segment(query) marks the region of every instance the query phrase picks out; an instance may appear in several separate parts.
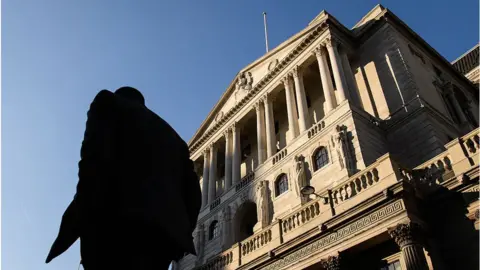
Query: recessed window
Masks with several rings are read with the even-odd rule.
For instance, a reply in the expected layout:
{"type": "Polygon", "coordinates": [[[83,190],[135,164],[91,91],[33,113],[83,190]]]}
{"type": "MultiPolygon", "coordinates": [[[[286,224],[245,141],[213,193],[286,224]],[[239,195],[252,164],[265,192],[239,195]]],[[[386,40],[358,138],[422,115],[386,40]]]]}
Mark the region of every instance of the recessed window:
{"type": "Polygon", "coordinates": [[[381,268],[380,270],[402,270],[399,260],[397,260],[395,261],[390,263],[386,266],[381,268]]]}
{"type": "Polygon", "coordinates": [[[278,196],[288,191],[288,178],[286,174],[281,174],[277,179],[275,183],[275,192],[276,196],[278,196]]]}
{"type": "Polygon", "coordinates": [[[219,233],[219,230],[218,221],[214,220],[210,225],[209,230],[209,240],[211,240],[217,237],[219,233]]]}
{"type": "Polygon", "coordinates": [[[329,159],[327,150],[326,148],[322,146],[323,147],[319,147],[315,152],[313,156],[314,162],[314,169],[315,171],[325,166],[329,163],[329,159]]]}

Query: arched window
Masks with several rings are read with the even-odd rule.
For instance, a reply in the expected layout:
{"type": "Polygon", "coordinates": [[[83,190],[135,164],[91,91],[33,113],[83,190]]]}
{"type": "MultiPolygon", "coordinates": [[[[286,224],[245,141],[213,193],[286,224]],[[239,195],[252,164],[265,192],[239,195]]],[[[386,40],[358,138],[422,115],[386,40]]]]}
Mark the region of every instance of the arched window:
{"type": "Polygon", "coordinates": [[[211,240],[217,237],[219,233],[218,221],[215,220],[211,222],[209,229],[209,240],[211,240]]]}
{"type": "Polygon", "coordinates": [[[315,171],[323,167],[329,163],[329,159],[327,150],[326,148],[322,146],[316,150],[313,157],[314,161],[314,169],[315,171]]]}
{"type": "Polygon", "coordinates": [[[281,174],[277,179],[275,182],[275,195],[278,196],[283,193],[287,191],[288,191],[288,178],[286,174],[281,174]]]}

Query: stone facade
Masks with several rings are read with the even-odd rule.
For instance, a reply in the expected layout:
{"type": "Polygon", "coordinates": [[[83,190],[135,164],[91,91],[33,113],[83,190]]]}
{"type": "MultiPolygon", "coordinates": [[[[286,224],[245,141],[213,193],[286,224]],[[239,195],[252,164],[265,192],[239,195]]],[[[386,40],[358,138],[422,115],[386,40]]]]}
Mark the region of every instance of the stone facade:
{"type": "Polygon", "coordinates": [[[193,235],[198,256],[188,255],[173,265],[175,269],[383,269],[390,265],[407,269],[478,269],[479,190],[478,173],[479,130],[478,125],[478,92],[466,78],[390,11],[378,5],[349,30],[324,10],[303,30],[239,72],[235,79],[189,143],[192,159],[196,165],[203,193],[198,225],[193,235]]]}

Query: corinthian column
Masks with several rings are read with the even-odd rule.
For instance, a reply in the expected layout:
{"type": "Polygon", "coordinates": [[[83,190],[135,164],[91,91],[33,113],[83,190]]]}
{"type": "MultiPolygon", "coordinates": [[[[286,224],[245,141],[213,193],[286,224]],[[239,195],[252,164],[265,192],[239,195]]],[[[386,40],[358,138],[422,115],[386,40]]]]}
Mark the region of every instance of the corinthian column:
{"type": "Polygon", "coordinates": [[[301,133],[310,127],[307,104],[304,86],[303,79],[303,75],[301,70],[299,66],[295,66],[292,71],[292,75],[294,79],[295,85],[295,90],[297,101],[298,106],[299,122],[299,132],[301,133]]]}
{"type": "Polygon", "coordinates": [[[265,160],[265,140],[264,142],[265,134],[265,111],[260,101],[257,101],[254,106],[256,111],[257,123],[257,138],[258,160],[258,165],[261,165],[265,160]]]}
{"type": "Polygon", "coordinates": [[[346,86],[344,81],[344,77],[343,72],[341,66],[341,59],[340,59],[337,47],[338,44],[336,42],[333,38],[328,38],[326,41],[326,45],[330,58],[332,69],[333,74],[337,90],[339,97],[339,103],[345,100],[346,98],[345,92],[346,86]]]}
{"type": "Polygon", "coordinates": [[[216,147],[214,143],[213,142],[210,146],[210,161],[209,180],[208,201],[209,205],[210,204],[215,200],[216,192],[216,177],[217,157],[217,151],[216,147]]]}
{"type": "Polygon", "coordinates": [[[228,128],[224,133],[226,147],[225,148],[225,191],[227,191],[232,185],[232,158],[230,134],[230,130],[228,128]]]}
{"type": "Polygon", "coordinates": [[[295,103],[295,99],[289,76],[286,76],[286,77],[282,79],[283,84],[284,84],[286,96],[287,113],[289,126],[289,132],[291,136],[290,140],[294,139],[298,134],[297,119],[297,113],[295,103]]]}
{"type": "Polygon", "coordinates": [[[234,123],[231,128],[232,132],[233,142],[232,149],[233,147],[232,177],[233,185],[235,185],[240,182],[241,173],[240,169],[241,163],[241,156],[240,135],[240,130],[237,123],[234,123]]]}
{"type": "Polygon", "coordinates": [[[210,163],[209,156],[209,149],[207,148],[203,150],[204,164],[203,169],[203,173],[202,196],[202,208],[208,205],[208,197],[209,177],[209,161],[210,163]]]}
{"type": "Polygon", "coordinates": [[[273,98],[272,98],[270,93],[265,94],[263,97],[264,104],[265,108],[266,128],[266,135],[267,155],[267,159],[275,154],[275,128],[274,124],[273,103],[273,98]]]}
{"type": "Polygon", "coordinates": [[[421,228],[418,224],[414,223],[409,223],[407,224],[399,224],[393,228],[390,228],[388,231],[390,235],[394,240],[400,248],[407,268],[409,270],[429,270],[423,249],[422,245],[420,243],[421,232],[421,228]]]}
{"type": "Polygon", "coordinates": [[[326,114],[331,111],[334,107],[333,98],[332,96],[333,92],[333,87],[331,81],[330,72],[328,67],[325,53],[321,46],[318,46],[314,51],[314,53],[316,57],[318,62],[321,79],[322,84],[323,92],[325,99],[326,106],[325,107],[325,114],[326,114]]]}

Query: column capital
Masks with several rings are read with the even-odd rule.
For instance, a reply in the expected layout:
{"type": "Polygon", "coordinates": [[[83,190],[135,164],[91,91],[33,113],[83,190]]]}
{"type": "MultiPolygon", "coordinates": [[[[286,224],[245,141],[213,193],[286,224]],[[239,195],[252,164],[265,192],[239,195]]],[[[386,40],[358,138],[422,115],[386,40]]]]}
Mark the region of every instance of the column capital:
{"type": "Polygon", "coordinates": [[[419,244],[421,239],[422,229],[420,225],[416,223],[411,222],[407,223],[401,223],[392,228],[387,229],[390,236],[397,244],[401,248],[410,245],[415,244],[419,244]]]}
{"type": "Polygon", "coordinates": [[[336,47],[340,44],[340,40],[339,42],[338,38],[331,36],[330,36],[325,39],[324,43],[327,48],[336,47]]]}
{"type": "Polygon", "coordinates": [[[303,71],[299,65],[297,65],[292,68],[292,72],[291,73],[293,78],[299,78],[300,74],[301,76],[302,71],[303,71]]]}
{"type": "Polygon", "coordinates": [[[230,129],[232,133],[236,131],[236,128],[238,128],[238,122],[233,122],[229,128],[229,131],[230,129]]]}
{"type": "Polygon", "coordinates": [[[262,99],[258,100],[254,103],[254,104],[253,106],[257,112],[260,110],[260,106],[261,106],[262,99]]]}
{"type": "Polygon", "coordinates": [[[202,153],[204,156],[208,154],[210,150],[208,145],[207,147],[205,147],[202,151],[202,153]]]}
{"type": "Polygon", "coordinates": [[[322,259],[320,262],[323,268],[329,270],[340,270],[340,256],[330,256],[326,259],[322,259]]]}
{"type": "Polygon", "coordinates": [[[209,151],[213,151],[215,146],[215,142],[211,142],[210,144],[209,142],[208,148],[211,150],[209,151]]]}
{"type": "Polygon", "coordinates": [[[289,79],[290,74],[288,74],[284,76],[281,80],[285,87],[285,88],[290,87],[289,83],[290,81],[290,77],[289,79]]]}
{"type": "Polygon", "coordinates": [[[230,128],[228,128],[223,131],[223,135],[227,141],[228,137],[229,139],[230,128]]]}
{"type": "Polygon", "coordinates": [[[263,102],[266,104],[270,102],[273,102],[275,99],[271,93],[267,93],[263,95],[262,98],[263,102]]]}
{"type": "Polygon", "coordinates": [[[319,45],[313,49],[312,54],[314,54],[317,58],[318,59],[322,57],[325,53],[324,49],[323,51],[323,46],[321,45],[319,45]]]}

